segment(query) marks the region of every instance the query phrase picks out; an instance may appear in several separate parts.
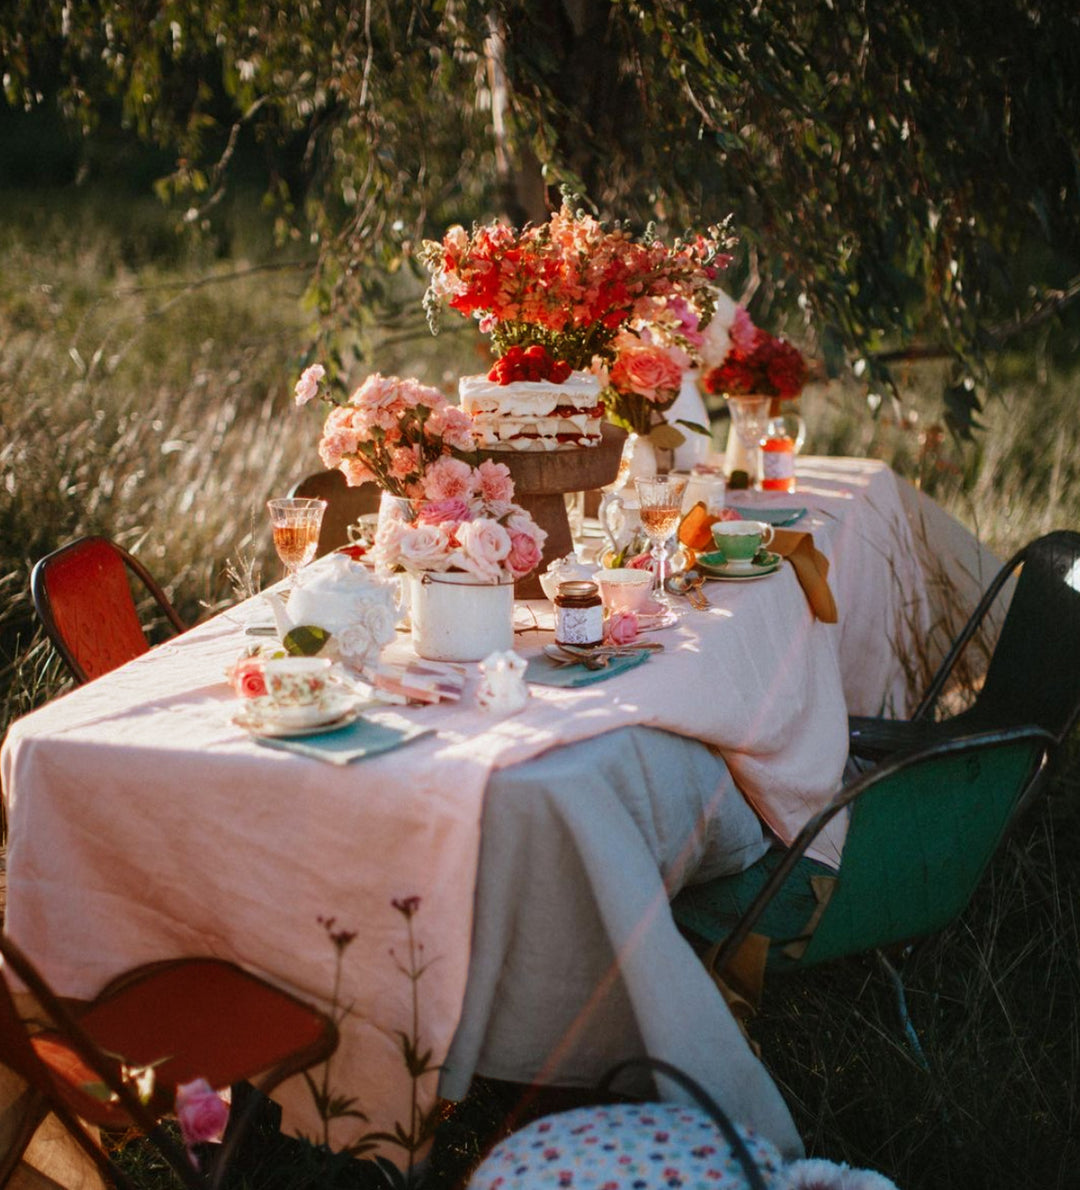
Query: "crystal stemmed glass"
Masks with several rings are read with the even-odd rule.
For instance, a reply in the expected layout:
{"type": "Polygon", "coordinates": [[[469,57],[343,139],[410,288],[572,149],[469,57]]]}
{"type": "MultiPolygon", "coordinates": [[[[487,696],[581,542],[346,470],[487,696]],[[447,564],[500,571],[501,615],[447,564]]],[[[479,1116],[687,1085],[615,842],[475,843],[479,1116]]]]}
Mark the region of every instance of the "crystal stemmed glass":
{"type": "Polygon", "coordinates": [[[681,514],[681,505],[689,477],[667,474],[644,478],[637,478],[634,482],[638,497],[640,522],[652,545],[651,551],[656,579],[654,589],[654,598],[663,605],[667,606],[664,582],[667,557],[666,546],[677,530],[681,514]]]}
{"type": "Polygon", "coordinates": [[[275,549],[286,569],[291,587],[295,584],[297,571],[313,559],[317,548],[322,519],[327,506],[326,500],[314,498],[276,498],[268,501],[267,505],[271,518],[275,549]]]}
{"type": "Polygon", "coordinates": [[[760,442],[770,418],[769,413],[772,403],[772,397],[732,397],[728,399],[728,408],[739,440],[751,459],[754,470],[752,478],[753,486],[759,486],[761,473],[760,454],[760,442]]]}

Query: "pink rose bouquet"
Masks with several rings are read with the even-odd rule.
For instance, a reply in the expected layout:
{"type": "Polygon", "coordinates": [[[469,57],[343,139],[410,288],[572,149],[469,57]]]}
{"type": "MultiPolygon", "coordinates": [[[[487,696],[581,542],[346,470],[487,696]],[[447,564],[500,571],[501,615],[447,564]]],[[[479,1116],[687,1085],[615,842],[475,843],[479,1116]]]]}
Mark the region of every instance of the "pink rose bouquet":
{"type": "Polygon", "coordinates": [[[376,534],[375,554],[378,565],[393,569],[466,572],[483,583],[507,583],[526,576],[539,564],[546,535],[525,510],[513,502],[513,483],[507,466],[487,459],[477,467],[446,455],[433,463],[420,481],[421,495],[413,502],[416,510],[413,520],[385,521],[376,534]]]}
{"type": "MultiPolygon", "coordinates": [[[[343,405],[334,403],[325,421],[318,450],[325,467],[341,469],[352,487],[371,481],[396,496],[414,499],[423,495],[425,474],[435,461],[476,450],[470,419],[437,390],[411,378],[384,377],[376,372],[367,378],[343,405]]],[[[317,364],[306,369],[295,387],[296,404],[301,406],[318,396],[325,370],[317,364]]]]}

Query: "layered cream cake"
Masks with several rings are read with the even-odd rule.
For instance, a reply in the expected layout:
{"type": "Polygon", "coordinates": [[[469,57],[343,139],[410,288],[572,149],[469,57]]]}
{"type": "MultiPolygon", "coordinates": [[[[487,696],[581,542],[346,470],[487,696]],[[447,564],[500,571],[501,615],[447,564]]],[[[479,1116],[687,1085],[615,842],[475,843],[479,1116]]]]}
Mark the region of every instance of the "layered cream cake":
{"type": "Polygon", "coordinates": [[[459,382],[460,408],[470,416],[478,445],[482,448],[524,451],[547,451],[596,446],[600,443],[603,408],[599,395],[600,388],[598,378],[590,372],[573,371],[564,382],[516,380],[504,385],[484,374],[462,377],[459,382]]]}

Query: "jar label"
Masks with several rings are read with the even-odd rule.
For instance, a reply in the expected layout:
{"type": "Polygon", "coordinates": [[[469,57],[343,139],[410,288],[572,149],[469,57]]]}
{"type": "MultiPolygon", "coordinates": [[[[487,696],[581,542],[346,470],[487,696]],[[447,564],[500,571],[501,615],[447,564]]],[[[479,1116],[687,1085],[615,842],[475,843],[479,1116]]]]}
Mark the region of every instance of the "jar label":
{"type": "Polygon", "coordinates": [[[600,643],[603,638],[603,606],[597,603],[597,606],[584,608],[566,607],[557,608],[555,631],[555,638],[558,643],[578,645],[588,645],[600,643]]]}
{"type": "Polygon", "coordinates": [[[763,478],[775,480],[789,480],[794,476],[795,466],[795,455],[793,449],[777,449],[763,449],[761,453],[763,478]]]}

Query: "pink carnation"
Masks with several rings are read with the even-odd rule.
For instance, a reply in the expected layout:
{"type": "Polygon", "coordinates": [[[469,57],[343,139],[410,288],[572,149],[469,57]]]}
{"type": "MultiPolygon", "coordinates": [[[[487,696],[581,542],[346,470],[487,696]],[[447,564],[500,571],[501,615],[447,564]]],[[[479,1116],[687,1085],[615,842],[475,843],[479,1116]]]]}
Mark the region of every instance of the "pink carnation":
{"type": "Polygon", "coordinates": [[[508,467],[504,464],[487,459],[476,468],[479,492],[485,502],[491,503],[508,502],[512,500],[514,492],[513,481],[508,467]]]}
{"type": "Polygon", "coordinates": [[[295,402],[298,407],[304,406],[318,395],[319,385],[325,375],[325,370],[323,366],[318,364],[313,364],[303,372],[294,389],[295,402]]]}
{"type": "Polygon", "coordinates": [[[465,452],[475,451],[476,445],[471,418],[458,407],[450,404],[443,404],[430,414],[425,425],[426,433],[441,438],[446,446],[465,452]]]}
{"type": "Polygon", "coordinates": [[[450,499],[469,500],[473,491],[473,468],[463,461],[447,456],[442,456],[430,466],[424,479],[424,491],[428,501],[438,501],[450,499]]]}

